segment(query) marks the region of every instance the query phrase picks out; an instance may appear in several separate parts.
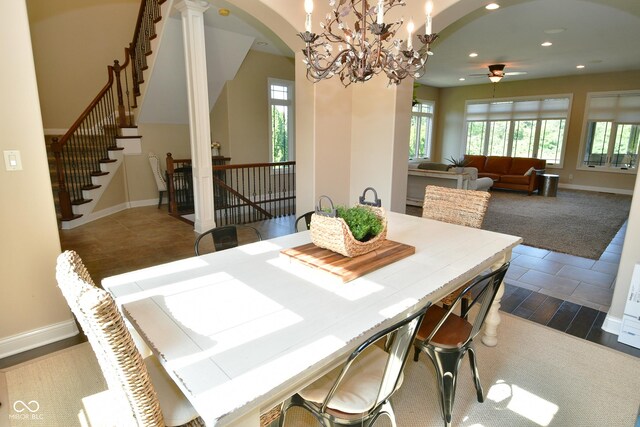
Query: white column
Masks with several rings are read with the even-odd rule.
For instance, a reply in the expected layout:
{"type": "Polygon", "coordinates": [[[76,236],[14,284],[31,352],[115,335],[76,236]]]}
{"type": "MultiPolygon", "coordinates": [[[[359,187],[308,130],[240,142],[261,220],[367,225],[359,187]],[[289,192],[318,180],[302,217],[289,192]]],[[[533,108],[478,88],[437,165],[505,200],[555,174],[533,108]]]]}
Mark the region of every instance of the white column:
{"type": "Polygon", "coordinates": [[[210,142],[210,110],[209,106],[205,42],[204,21],[203,14],[210,6],[208,2],[203,0],[180,0],[174,7],[181,12],[185,53],[189,116],[191,154],[192,158],[195,220],[194,231],[201,233],[215,226],[213,198],[212,168],[210,142]]]}

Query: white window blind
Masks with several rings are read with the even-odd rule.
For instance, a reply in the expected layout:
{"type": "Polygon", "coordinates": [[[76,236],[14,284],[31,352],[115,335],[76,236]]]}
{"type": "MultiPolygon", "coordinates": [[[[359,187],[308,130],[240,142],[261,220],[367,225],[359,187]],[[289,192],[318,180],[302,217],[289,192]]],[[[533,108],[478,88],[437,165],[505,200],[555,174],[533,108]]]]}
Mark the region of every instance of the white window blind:
{"type": "Polygon", "coordinates": [[[621,123],[640,123],[640,93],[629,93],[625,94],[620,94],[598,95],[591,94],[588,103],[588,107],[587,120],[594,121],[611,121],[621,123]]]}
{"type": "Polygon", "coordinates": [[[550,98],[519,100],[499,101],[471,101],[467,102],[467,106],[466,117],[467,121],[521,120],[534,119],[563,118],[567,118],[570,104],[570,98],[566,97],[550,98]]]}

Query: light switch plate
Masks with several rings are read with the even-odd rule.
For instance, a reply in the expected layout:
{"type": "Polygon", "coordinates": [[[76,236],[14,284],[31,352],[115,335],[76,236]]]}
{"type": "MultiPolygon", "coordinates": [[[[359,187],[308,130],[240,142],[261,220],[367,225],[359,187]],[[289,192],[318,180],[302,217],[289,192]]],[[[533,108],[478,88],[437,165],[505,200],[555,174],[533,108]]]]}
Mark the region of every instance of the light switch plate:
{"type": "Polygon", "coordinates": [[[5,150],[4,155],[6,170],[9,171],[15,171],[22,170],[22,165],[21,160],[20,151],[16,150],[5,150]]]}

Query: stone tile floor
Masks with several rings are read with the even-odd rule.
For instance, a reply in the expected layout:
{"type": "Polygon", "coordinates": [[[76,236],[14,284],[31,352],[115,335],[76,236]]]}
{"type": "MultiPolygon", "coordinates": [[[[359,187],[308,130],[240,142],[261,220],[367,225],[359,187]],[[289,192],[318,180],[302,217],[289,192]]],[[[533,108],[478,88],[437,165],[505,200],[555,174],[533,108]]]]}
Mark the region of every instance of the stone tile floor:
{"type": "Polygon", "coordinates": [[[532,247],[520,245],[514,249],[510,268],[507,274],[506,283],[601,311],[607,312],[611,302],[626,229],[626,222],[612,240],[599,260],[594,260],[532,247]]]}

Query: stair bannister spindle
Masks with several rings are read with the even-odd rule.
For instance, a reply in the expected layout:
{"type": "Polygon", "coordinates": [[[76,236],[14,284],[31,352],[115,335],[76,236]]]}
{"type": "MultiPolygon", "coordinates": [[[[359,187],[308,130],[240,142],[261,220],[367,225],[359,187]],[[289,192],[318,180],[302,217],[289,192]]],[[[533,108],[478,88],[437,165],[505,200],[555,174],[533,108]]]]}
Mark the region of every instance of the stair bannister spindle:
{"type": "Polygon", "coordinates": [[[122,127],[127,126],[126,119],[124,100],[122,87],[121,76],[122,67],[120,65],[118,60],[114,60],[113,70],[114,68],[116,87],[118,103],[117,105],[118,111],[118,125],[122,127]]]}
{"type": "Polygon", "coordinates": [[[70,196],[66,186],[65,171],[63,164],[62,148],[57,137],[51,139],[52,141],[51,147],[54,155],[56,167],[56,173],[59,186],[58,189],[58,195],[60,208],[62,217],[70,217],[77,218],[81,215],[76,215],[73,213],[70,196]]]}

